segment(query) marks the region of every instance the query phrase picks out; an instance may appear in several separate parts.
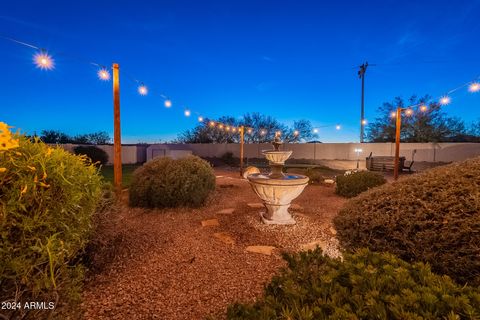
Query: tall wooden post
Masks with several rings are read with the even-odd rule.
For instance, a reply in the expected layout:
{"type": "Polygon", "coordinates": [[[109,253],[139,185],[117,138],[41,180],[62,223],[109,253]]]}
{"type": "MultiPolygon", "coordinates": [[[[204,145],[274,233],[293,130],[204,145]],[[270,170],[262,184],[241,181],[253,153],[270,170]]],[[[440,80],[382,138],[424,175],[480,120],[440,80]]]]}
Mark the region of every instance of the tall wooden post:
{"type": "Polygon", "coordinates": [[[119,65],[115,62],[112,67],[113,69],[113,96],[114,118],[114,184],[116,192],[121,192],[122,184],[122,171],[121,148],[121,139],[120,116],[120,99],[119,76],[119,65]]]}
{"type": "Polygon", "coordinates": [[[395,151],[394,172],[394,180],[398,180],[399,170],[399,163],[400,143],[401,122],[401,113],[402,109],[403,108],[397,107],[396,116],[396,130],[395,147],[395,151]]]}
{"type": "Polygon", "coordinates": [[[244,126],[241,126],[240,129],[240,176],[243,176],[244,155],[244,126]]]}

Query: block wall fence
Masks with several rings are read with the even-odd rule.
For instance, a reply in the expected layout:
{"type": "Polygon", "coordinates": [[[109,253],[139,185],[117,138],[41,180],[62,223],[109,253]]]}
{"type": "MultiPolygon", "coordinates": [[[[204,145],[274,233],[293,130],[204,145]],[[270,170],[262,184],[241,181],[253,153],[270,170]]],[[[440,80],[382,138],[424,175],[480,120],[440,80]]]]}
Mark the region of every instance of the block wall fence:
{"type": "MultiPolygon", "coordinates": [[[[395,143],[298,143],[282,145],[281,150],[293,150],[292,159],[319,160],[348,160],[352,161],[357,159],[357,155],[354,150],[359,147],[363,152],[358,156],[362,160],[371,153],[375,156],[393,156],[395,151],[395,143]]],[[[145,145],[122,145],[122,163],[127,164],[142,163],[149,160],[155,155],[189,153],[203,157],[220,157],[227,152],[232,152],[235,158],[240,156],[240,144],[159,144],[145,145]]],[[[412,160],[412,154],[415,153],[414,158],[416,162],[444,162],[459,161],[480,155],[480,143],[401,143],[400,154],[408,160],[412,160]]],[[[263,158],[261,150],[272,149],[271,144],[244,144],[244,158],[263,158]]],[[[98,147],[106,151],[109,156],[109,163],[113,162],[113,145],[98,145],[98,147]]],[[[63,144],[62,148],[72,152],[76,144],[63,144]]]]}

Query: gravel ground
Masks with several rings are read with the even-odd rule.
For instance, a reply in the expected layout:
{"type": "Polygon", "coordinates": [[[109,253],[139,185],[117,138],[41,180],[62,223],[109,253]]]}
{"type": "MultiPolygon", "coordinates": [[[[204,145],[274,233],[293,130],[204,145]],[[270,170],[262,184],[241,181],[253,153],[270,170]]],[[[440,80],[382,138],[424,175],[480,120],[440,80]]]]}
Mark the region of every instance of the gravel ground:
{"type": "Polygon", "coordinates": [[[293,212],[298,224],[291,226],[268,226],[261,223],[259,216],[260,209],[252,208],[247,204],[260,202],[246,181],[238,177],[238,173],[224,170],[217,170],[217,190],[207,206],[200,209],[188,209],[150,210],[130,208],[124,204],[115,209],[115,217],[102,229],[103,245],[97,252],[93,271],[89,275],[84,289],[82,307],[85,319],[204,319],[207,315],[223,318],[227,306],[235,301],[252,302],[262,294],[264,285],[285,264],[280,255],[281,251],[296,251],[313,242],[318,243],[329,255],[338,256],[337,245],[331,220],[345,200],[334,195],[333,186],[308,186],[300,197],[293,202],[299,206],[293,212]],[[276,248],[271,255],[247,252],[246,246],[272,246],[276,248]],[[202,226],[202,220],[218,219],[218,226],[202,226]],[[213,234],[228,235],[232,241],[225,243],[213,234]],[[228,207],[236,210],[230,214],[217,212],[228,207]]]}

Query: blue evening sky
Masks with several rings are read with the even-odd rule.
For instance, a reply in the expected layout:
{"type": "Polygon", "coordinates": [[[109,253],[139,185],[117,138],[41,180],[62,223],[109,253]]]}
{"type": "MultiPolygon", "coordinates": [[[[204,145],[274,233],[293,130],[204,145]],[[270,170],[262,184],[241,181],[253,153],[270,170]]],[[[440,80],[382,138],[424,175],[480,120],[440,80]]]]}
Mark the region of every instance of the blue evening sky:
{"type": "MultiPolygon", "coordinates": [[[[334,127],[320,129],[320,140],[325,142],[358,141],[360,102],[360,81],[357,76],[357,66],[366,61],[378,64],[367,71],[366,84],[366,119],[374,119],[378,105],[397,96],[407,97],[412,94],[437,96],[480,75],[480,1],[264,1],[258,0],[224,1],[19,1],[3,1],[0,5],[0,34],[28,42],[47,49],[54,56],[56,67],[53,71],[41,71],[32,65],[34,50],[0,39],[0,120],[31,134],[46,129],[57,129],[73,134],[102,131],[113,132],[111,82],[105,83],[96,79],[96,68],[87,62],[92,61],[106,65],[118,62],[121,68],[121,95],[122,135],[125,142],[152,142],[174,138],[181,132],[196,125],[196,113],[209,117],[228,115],[237,117],[247,112],[262,112],[289,123],[297,119],[310,119],[315,126],[342,124],[342,131],[336,131],[334,127]],[[143,81],[151,90],[147,97],[138,96],[133,78],[143,81]],[[165,94],[172,98],[173,107],[166,110],[160,94],[165,94]],[[185,107],[193,111],[189,119],[183,115],[185,107]]],[[[452,96],[452,103],[444,109],[449,115],[462,117],[467,123],[480,118],[480,93],[474,94],[462,90],[452,96]]]]}

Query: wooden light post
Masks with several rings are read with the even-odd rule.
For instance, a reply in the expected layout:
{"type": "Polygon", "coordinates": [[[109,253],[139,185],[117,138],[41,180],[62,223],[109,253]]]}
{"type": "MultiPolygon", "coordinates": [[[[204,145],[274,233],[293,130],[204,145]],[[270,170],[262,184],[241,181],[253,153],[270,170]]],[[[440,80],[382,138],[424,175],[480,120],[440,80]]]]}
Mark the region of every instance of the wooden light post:
{"type": "Polygon", "coordinates": [[[121,192],[122,184],[122,171],[121,148],[121,140],[120,117],[120,99],[119,76],[119,66],[117,63],[113,63],[112,70],[113,68],[113,95],[114,117],[114,186],[117,193],[121,192]]]}
{"type": "Polygon", "coordinates": [[[401,115],[402,109],[401,107],[397,107],[396,114],[396,128],[395,149],[394,170],[394,180],[398,180],[399,170],[399,163],[400,143],[401,122],[401,115]]]}
{"type": "Polygon", "coordinates": [[[244,149],[244,126],[241,126],[240,129],[240,176],[243,176],[243,167],[244,149]]]}

